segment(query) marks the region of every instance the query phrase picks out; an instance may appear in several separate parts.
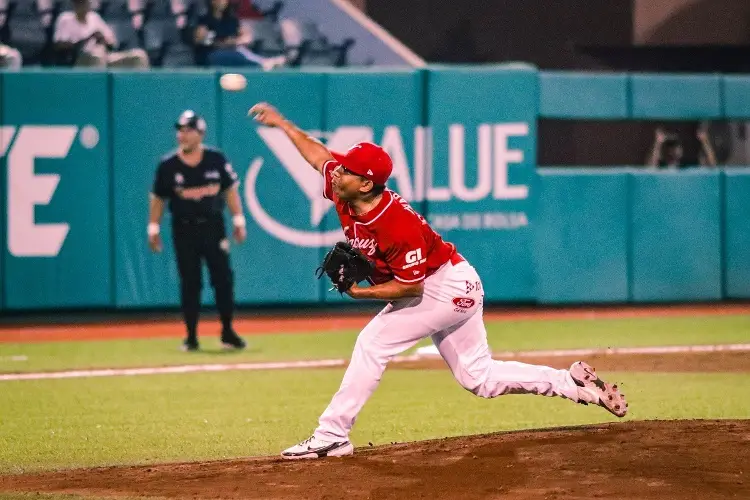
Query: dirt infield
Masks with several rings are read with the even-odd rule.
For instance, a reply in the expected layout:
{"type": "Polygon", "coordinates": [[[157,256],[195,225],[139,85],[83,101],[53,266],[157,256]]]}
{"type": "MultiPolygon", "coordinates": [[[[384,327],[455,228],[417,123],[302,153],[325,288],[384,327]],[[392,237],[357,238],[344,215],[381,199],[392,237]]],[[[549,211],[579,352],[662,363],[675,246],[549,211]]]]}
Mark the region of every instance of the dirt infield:
{"type": "MultiPolygon", "coordinates": [[[[131,339],[142,338],[175,338],[184,336],[184,326],[178,319],[159,321],[125,320],[119,318],[109,323],[85,323],[60,325],[18,324],[0,325],[0,342],[45,342],[50,341],[131,339]]],[[[644,317],[664,317],[730,315],[750,315],[750,304],[708,304],[704,305],[644,306],[582,308],[521,308],[507,309],[491,308],[485,311],[485,319],[491,321],[625,318],[644,317]]],[[[270,333],[283,333],[359,329],[365,326],[374,314],[332,314],[310,313],[291,316],[290,314],[273,317],[238,317],[235,323],[235,329],[243,335],[270,333]]],[[[217,336],[221,327],[214,314],[204,314],[199,327],[201,337],[217,336]]]]}
{"type": "Polygon", "coordinates": [[[215,499],[448,499],[499,498],[510,500],[549,500],[606,498],[622,500],[750,499],[750,421],[647,421],[476,436],[358,449],[353,457],[292,463],[271,457],[210,462],[132,467],[115,467],[14,476],[0,476],[0,491],[59,492],[103,496],[152,496],[168,498],[215,499]]]}

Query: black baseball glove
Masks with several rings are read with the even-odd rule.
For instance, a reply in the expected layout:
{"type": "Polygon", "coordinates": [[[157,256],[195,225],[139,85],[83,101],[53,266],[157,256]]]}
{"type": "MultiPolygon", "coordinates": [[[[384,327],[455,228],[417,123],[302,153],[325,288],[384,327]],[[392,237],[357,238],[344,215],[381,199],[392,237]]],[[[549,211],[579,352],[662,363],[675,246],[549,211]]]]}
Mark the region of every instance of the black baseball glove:
{"type": "Polygon", "coordinates": [[[315,271],[319,280],[325,273],[330,278],[335,288],[342,294],[348,290],[354,284],[365,280],[372,275],[375,266],[363,255],[361,251],[353,247],[347,242],[337,242],[334,246],[326,255],[321,266],[315,271]]]}

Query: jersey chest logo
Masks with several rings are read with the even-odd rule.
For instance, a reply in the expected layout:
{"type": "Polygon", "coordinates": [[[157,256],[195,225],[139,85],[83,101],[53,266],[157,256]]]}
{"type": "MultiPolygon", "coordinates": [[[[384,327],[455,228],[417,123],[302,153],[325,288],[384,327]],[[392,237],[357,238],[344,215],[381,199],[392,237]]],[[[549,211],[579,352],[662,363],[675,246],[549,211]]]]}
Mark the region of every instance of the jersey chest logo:
{"type": "Polygon", "coordinates": [[[358,249],[368,256],[372,256],[376,253],[377,245],[375,238],[350,238],[348,241],[353,247],[358,249]]]}
{"type": "Polygon", "coordinates": [[[209,184],[209,185],[190,188],[183,188],[179,187],[175,189],[177,195],[184,199],[196,201],[199,201],[206,197],[216,196],[220,191],[220,184],[209,184]]]}

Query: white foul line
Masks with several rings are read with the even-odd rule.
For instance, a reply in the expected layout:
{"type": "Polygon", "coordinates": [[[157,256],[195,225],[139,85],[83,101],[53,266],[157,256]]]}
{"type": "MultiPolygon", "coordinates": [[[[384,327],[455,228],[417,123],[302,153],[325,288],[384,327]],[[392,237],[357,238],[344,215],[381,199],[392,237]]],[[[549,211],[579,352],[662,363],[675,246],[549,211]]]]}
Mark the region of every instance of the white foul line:
{"type": "Polygon", "coordinates": [[[80,378],[166,374],[178,374],[204,372],[218,372],[234,370],[263,370],[332,367],[344,366],[348,361],[342,359],[338,360],[327,360],[284,362],[256,363],[182,365],[175,366],[114,369],[102,369],[49,372],[6,374],[0,374],[0,381],[23,380],[59,379],[80,378]]]}
{"type": "MultiPolygon", "coordinates": [[[[22,373],[0,374],[0,381],[59,379],[166,374],[177,374],[207,372],[242,371],[344,367],[349,361],[345,359],[325,359],[323,360],[253,363],[179,365],[178,366],[80,370],[52,372],[22,373]]],[[[750,352],[750,344],[725,344],[723,345],[699,345],[644,347],[593,349],[546,350],[494,352],[492,358],[501,359],[543,357],[557,357],[605,355],[630,355],[725,352],[750,352]]],[[[435,357],[436,356],[415,354],[393,358],[394,363],[418,361],[435,357]]]]}

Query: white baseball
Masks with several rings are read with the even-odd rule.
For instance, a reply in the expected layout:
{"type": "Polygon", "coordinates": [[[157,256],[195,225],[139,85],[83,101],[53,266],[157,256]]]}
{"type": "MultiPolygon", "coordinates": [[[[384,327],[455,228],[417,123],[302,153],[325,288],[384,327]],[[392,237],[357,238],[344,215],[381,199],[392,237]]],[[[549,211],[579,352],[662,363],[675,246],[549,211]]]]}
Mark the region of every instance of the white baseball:
{"type": "Polygon", "coordinates": [[[235,73],[229,73],[223,74],[220,78],[220,84],[223,89],[229,91],[237,91],[244,90],[247,85],[247,80],[243,75],[235,73]]]}

